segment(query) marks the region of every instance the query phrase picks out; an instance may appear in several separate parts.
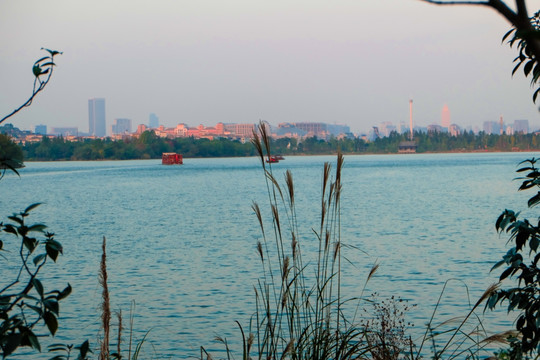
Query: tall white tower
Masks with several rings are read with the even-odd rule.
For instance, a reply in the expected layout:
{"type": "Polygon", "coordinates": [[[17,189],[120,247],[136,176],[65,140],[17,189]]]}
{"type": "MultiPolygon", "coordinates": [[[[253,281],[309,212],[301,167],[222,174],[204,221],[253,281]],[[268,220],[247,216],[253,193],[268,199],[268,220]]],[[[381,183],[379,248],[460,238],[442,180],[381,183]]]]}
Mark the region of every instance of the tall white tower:
{"type": "Polygon", "coordinates": [[[412,142],[413,138],[413,101],[411,98],[409,101],[410,123],[410,139],[412,142]]]}
{"type": "Polygon", "coordinates": [[[448,106],[445,104],[443,107],[441,114],[441,126],[444,128],[449,128],[451,123],[450,112],[448,106]]]}

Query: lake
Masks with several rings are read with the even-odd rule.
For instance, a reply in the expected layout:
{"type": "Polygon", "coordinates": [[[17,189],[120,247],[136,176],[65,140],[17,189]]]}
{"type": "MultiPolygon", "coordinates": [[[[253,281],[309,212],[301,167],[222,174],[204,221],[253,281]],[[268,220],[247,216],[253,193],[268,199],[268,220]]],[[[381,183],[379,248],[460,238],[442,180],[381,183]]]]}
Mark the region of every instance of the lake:
{"type": "MultiPolygon", "coordinates": [[[[87,338],[95,345],[99,336],[101,292],[98,277],[102,238],[107,239],[109,285],[113,310],[122,310],[124,319],[128,319],[130,307],[134,301],[134,337],[139,340],[149,331],[144,350],[160,358],[185,358],[199,355],[201,345],[218,353],[223,346],[213,340],[215,336],[226,337],[232,345],[242,341],[235,320],[246,325],[254,310],[253,287],[262,273],[255,246],[261,235],[257,220],[251,208],[255,200],[268,216],[266,184],[259,160],[255,158],[223,158],[218,159],[185,159],[183,166],[162,166],[159,160],[82,162],[34,162],[20,170],[20,177],[8,173],[1,181],[0,215],[5,222],[9,214],[20,211],[36,201],[42,203],[28,219],[33,222],[45,223],[64,247],[64,255],[44,272],[48,289],[63,288],[68,281],[75,290],[61,305],[60,328],[54,342],[80,343],[87,338]]],[[[408,314],[418,332],[422,332],[446,281],[451,279],[439,310],[440,318],[463,315],[468,307],[467,294],[473,304],[489,284],[494,283],[501,272],[489,270],[507,250],[506,238],[495,233],[495,221],[504,209],[524,210],[530,194],[517,192],[516,170],[518,162],[536,155],[525,153],[475,153],[471,154],[435,154],[346,156],[343,177],[341,241],[355,247],[343,250],[350,263],[343,268],[343,285],[346,296],[359,296],[371,266],[376,262],[381,266],[366,287],[364,297],[378,291],[380,298],[399,296],[415,306],[408,314]]],[[[323,162],[335,163],[335,156],[289,157],[271,167],[279,181],[287,168],[292,171],[296,188],[297,208],[305,259],[314,259],[315,239],[312,230],[319,222],[323,162]]],[[[510,323],[503,308],[494,313],[487,312],[485,322],[490,329],[502,329],[510,323]]],[[[4,269],[16,265],[16,258],[1,259],[4,269]]]]}

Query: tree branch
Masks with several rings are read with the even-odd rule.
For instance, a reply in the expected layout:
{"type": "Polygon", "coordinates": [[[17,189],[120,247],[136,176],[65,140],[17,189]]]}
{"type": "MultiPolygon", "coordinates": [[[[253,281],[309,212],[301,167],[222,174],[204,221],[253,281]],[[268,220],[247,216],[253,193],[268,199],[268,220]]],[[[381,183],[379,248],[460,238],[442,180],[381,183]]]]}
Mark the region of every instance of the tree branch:
{"type": "Polygon", "coordinates": [[[34,76],[35,76],[33,89],[32,94],[28,100],[19,107],[13,111],[9,114],[0,119],[0,124],[24,108],[30,106],[33,100],[45,87],[49,82],[51,78],[55,64],[54,63],[54,56],[63,53],[61,52],[42,48],[42,50],[46,50],[50,55],[42,58],[34,63],[33,70],[34,76]],[[42,81],[39,77],[43,75],[47,75],[46,79],[42,81]]]}
{"type": "MultiPolygon", "coordinates": [[[[519,20],[518,15],[501,0],[485,0],[481,1],[455,0],[450,1],[436,0],[421,0],[421,1],[432,4],[437,5],[462,5],[485,6],[490,7],[494,9],[507,19],[511,24],[515,25],[519,20]]],[[[525,0],[516,0],[517,3],[525,0]]],[[[518,10],[520,7],[518,3],[518,10]]],[[[526,15],[526,9],[525,12],[526,15]]]]}
{"type": "Polygon", "coordinates": [[[421,1],[437,5],[485,5],[489,6],[489,0],[483,1],[450,1],[430,0],[421,0],[421,1]]]}

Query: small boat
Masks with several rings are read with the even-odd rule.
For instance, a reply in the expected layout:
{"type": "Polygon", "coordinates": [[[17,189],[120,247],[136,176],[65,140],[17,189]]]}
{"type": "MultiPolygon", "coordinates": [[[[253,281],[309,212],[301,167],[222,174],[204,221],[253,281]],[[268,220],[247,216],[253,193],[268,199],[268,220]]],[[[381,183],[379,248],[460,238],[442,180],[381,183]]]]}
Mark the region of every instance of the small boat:
{"type": "Polygon", "coordinates": [[[275,155],[274,158],[278,160],[285,160],[285,158],[281,155],[275,155]]]}
{"type": "Polygon", "coordinates": [[[165,165],[175,165],[175,164],[179,165],[183,164],[183,157],[181,154],[173,153],[162,153],[162,164],[165,165]]]}
{"type": "Polygon", "coordinates": [[[279,161],[278,157],[276,156],[269,156],[266,160],[267,163],[278,163],[279,161]]]}

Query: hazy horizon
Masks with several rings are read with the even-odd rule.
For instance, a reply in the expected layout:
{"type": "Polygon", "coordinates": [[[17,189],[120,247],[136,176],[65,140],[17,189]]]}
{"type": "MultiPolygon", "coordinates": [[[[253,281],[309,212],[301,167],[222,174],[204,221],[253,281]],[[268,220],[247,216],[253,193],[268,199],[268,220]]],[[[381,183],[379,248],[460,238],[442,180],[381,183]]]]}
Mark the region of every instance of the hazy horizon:
{"type": "MultiPolygon", "coordinates": [[[[363,132],[384,121],[409,123],[409,98],[414,98],[414,122],[418,127],[440,122],[443,105],[448,104],[452,123],[482,127],[483,121],[498,121],[501,114],[506,124],[518,119],[528,119],[531,129],[540,127],[539,112],[532,99],[533,91],[521,72],[512,78],[513,60],[518,52],[500,41],[511,26],[494,11],[485,7],[457,6],[443,7],[426,4],[418,0],[306,1],[265,1],[255,0],[208,1],[164,0],[150,1],[79,2],[64,0],[41,1],[0,1],[0,27],[5,39],[0,58],[0,114],[5,115],[25,101],[31,93],[33,78],[31,70],[33,62],[42,56],[41,46],[62,51],[50,84],[31,106],[7,121],[22,129],[33,129],[38,123],[53,127],[78,127],[81,132],[88,131],[88,98],[106,98],[107,132],[115,118],[130,118],[134,127],[141,123],[148,124],[149,113],[155,113],[165,127],[180,124],[212,126],[219,122],[254,123],[261,119],[276,125],[281,122],[320,122],[346,124],[355,132],[363,132]]],[[[540,7],[538,0],[527,2],[531,15],[540,7]]]]}

